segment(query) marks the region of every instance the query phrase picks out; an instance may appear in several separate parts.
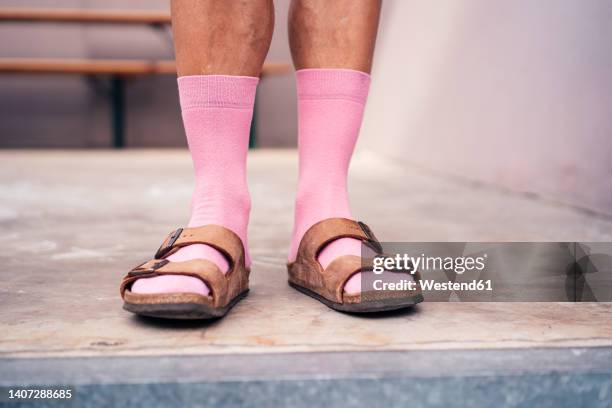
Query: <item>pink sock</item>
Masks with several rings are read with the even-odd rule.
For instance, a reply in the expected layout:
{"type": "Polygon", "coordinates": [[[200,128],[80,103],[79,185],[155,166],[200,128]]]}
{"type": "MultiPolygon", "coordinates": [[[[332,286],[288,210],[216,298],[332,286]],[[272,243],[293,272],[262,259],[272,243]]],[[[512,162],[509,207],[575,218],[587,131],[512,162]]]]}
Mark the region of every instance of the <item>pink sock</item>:
{"type": "MultiPolygon", "coordinates": [[[[290,262],[295,259],[299,244],[305,232],[313,225],[323,219],[335,217],[353,218],[349,208],[347,189],[347,174],[350,161],[359,132],[371,77],[365,72],[343,69],[304,69],[296,72],[298,96],[299,144],[299,178],[295,209],[295,224],[289,258],[290,262]]],[[[341,238],[327,245],[317,259],[324,269],[336,258],[343,255],[361,255],[361,241],[348,238],[341,238]]],[[[345,285],[346,293],[358,293],[361,289],[360,275],[356,274],[345,285]]]]}
{"type": "MultiPolygon", "coordinates": [[[[251,263],[247,250],[247,230],[250,208],[250,199],[246,179],[246,161],[249,133],[258,78],[241,76],[208,75],[204,76],[185,76],[178,79],[179,94],[184,125],[195,171],[195,187],[191,203],[191,215],[188,226],[193,227],[209,224],[221,225],[235,232],[241,239],[245,248],[247,265],[251,263]]],[[[187,292],[208,295],[209,289],[202,281],[194,277],[169,275],[137,280],[130,289],[136,293],[166,293],[187,292]]],[[[222,254],[208,245],[197,244],[185,247],[167,258],[171,261],[182,261],[199,258],[207,259],[217,264],[222,271],[228,271],[228,262],[222,254]]]]}

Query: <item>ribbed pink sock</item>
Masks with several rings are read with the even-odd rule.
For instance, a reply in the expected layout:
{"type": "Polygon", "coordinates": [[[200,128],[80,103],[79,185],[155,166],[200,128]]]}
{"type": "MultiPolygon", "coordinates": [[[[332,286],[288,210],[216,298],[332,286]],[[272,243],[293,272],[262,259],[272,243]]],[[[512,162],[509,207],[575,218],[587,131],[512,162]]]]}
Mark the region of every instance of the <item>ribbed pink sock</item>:
{"type": "MultiPolygon", "coordinates": [[[[348,203],[347,182],[348,168],[361,125],[364,107],[369,89],[370,76],[363,72],[344,69],[304,69],[296,72],[298,98],[299,144],[299,178],[295,209],[295,222],[289,260],[295,259],[299,244],[305,232],[313,225],[323,219],[335,217],[352,218],[348,203]]],[[[361,241],[348,238],[342,238],[329,243],[320,254],[318,260],[324,269],[336,258],[343,255],[361,255],[361,241]]],[[[361,289],[360,273],[350,278],[345,287],[346,293],[358,293],[361,289]]]]}
{"type": "MultiPolygon", "coordinates": [[[[247,264],[251,264],[247,248],[247,228],[250,210],[250,199],[246,178],[246,161],[249,133],[258,78],[241,76],[208,75],[179,77],[178,81],[180,101],[184,125],[195,171],[195,187],[191,203],[191,217],[187,226],[194,227],[209,224],[221,225],[235,232],[241,239],[245,247],[247,264]]],[[[208,296],[209,290],[202,281],[194,277],[169,275],[137,280],[131,290],[137,293],[196,293],[208,296]]],[[[204,258],[214,262],[223,271],[228,271],[228,262],[220,252],[207,245],[195,244],[181,249],[169,257],[170,262],[204,258]]]]}

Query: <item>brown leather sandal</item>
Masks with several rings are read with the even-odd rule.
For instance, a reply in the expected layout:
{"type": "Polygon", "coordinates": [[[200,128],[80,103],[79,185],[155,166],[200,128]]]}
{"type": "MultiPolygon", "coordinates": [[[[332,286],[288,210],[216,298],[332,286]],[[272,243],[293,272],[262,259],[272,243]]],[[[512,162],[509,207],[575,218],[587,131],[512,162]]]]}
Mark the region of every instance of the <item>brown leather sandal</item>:
{"type": "Polygon", "coordinates": [[[120,288],[125,310],[141,315],[156,317],[178,319],[205,319],[222,317],[239,301],[247,295],[250,269],[245,267],[244,249],[241,239],[229,229],[216,225],[208,225],[195,228],[180,228],[169,234],[155,254],[155,258],[134,268],[123,278],[120,288]],[[191,276],[201,279],[210,288],[210,294],[206,296],[192,293],[138,294],[130,291],[130,286],[138,279],[162,275],[180,275],[191,276]],[[180,248],[193,244],[206,244],[220,251],[229,260],[230,268],[225,275],[213,262],[203,259],[197,259],[181,262],[171,262],[165,258],[174,253],[180,248]]]}
{"type": "MultiPolygon", "coordinates": [[[[367,290],[359,294],[346,294],[343,289],[350,277],[359,272],[371,270],[371,266],[367,266],[368,262],[362,262],[361,257],[353,255],[346,255],[337,258],[324,270],[317,260],[317,256],[326,245],[339,238],[352,238],[360,240],[377,254],[382,254],[382,247],[367,225],[363,223],[344,218],[329,218],[321,221],[311,227],[305,234],[301,241],[295,262],[287,264],[289,276],[289,285],[302,292],[320,301],[332,309],[345,312],[363,313],[393,310],[410,307],[424,300],[418,284],[414,291],[406,290],[367,290]]],[[[413,275],[403,272],[407,277],[409,276],[416,281],[420,280],[418,272],[413,275]]]]}

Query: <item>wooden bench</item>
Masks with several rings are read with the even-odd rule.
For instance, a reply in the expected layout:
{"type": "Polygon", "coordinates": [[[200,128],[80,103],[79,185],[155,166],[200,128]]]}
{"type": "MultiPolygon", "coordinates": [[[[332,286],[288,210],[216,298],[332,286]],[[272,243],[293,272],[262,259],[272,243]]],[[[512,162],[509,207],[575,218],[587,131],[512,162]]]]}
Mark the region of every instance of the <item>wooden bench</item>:
{"type": "MultiPolygon", "coordinates": [[[[111,116],[113,147],[120,148],[125,146],[125,127],[126,117],[125,94],[125,83],[127,78],[140,76],[177,74],[174,60],[76,59],[18,58],[0,58],[0,74],[31,74],[105,76],[110,77],[110,89],[109,96],[111,116]]],[[[72,23],[124,24],[147,25],[157,28],[166,27],[171,23],[168,13],[153,11],[115,11],[64,9],[0,9],[0,22],[27,22],[72,23]]],[[[262,77],[290,72],[289,63],[265,63],[262,72],[262,77]]],[[[256,141],[254,112],[249,147],[254,147],[256,141]]]]}
{"type": "Polygon", "coordinates": [[[68,23],[94,23],[117,24],[137,24],[160,25],[166,25],[172,23],[169,14],[163,11],[115,10],[97,10],[75,9],[55,9],[33,8],[0,8],[0,21],[27,22],[45,22],[68,23]]]}

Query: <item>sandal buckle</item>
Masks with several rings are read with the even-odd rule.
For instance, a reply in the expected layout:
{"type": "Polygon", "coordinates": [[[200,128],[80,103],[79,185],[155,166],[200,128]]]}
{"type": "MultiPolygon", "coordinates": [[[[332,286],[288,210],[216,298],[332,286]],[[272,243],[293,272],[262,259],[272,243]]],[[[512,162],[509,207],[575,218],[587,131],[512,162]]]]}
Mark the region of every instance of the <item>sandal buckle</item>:
{"type": "Polygon", "coordinates": [[[170,261],[166,259],[164,259],[158,262],[157,262],[150,267],[146,269],[138,269],[130,271],[128,274],[129,277],[143,277],[156,276],[157,274],[155,271],[169,263],[170,261]]]}
{"type": "Polygon", "coordinates": [[[167,252],[169,251],[180,236],[183,231],[183,228],[179,228],[173,231],[166,241],[164,241],[157,251],[154,257],[155,259],[159,259],[166,255],[167,252]]]}
{"type": "Polygon", "coordinates": [[[356,221],[366,236],[368,240],[363,241],[365,245],[369,247],[373,250],[378,254],[382,254],[383,250],[382,244],[378,240],[367,224],[360,221],[356,221]]]}

